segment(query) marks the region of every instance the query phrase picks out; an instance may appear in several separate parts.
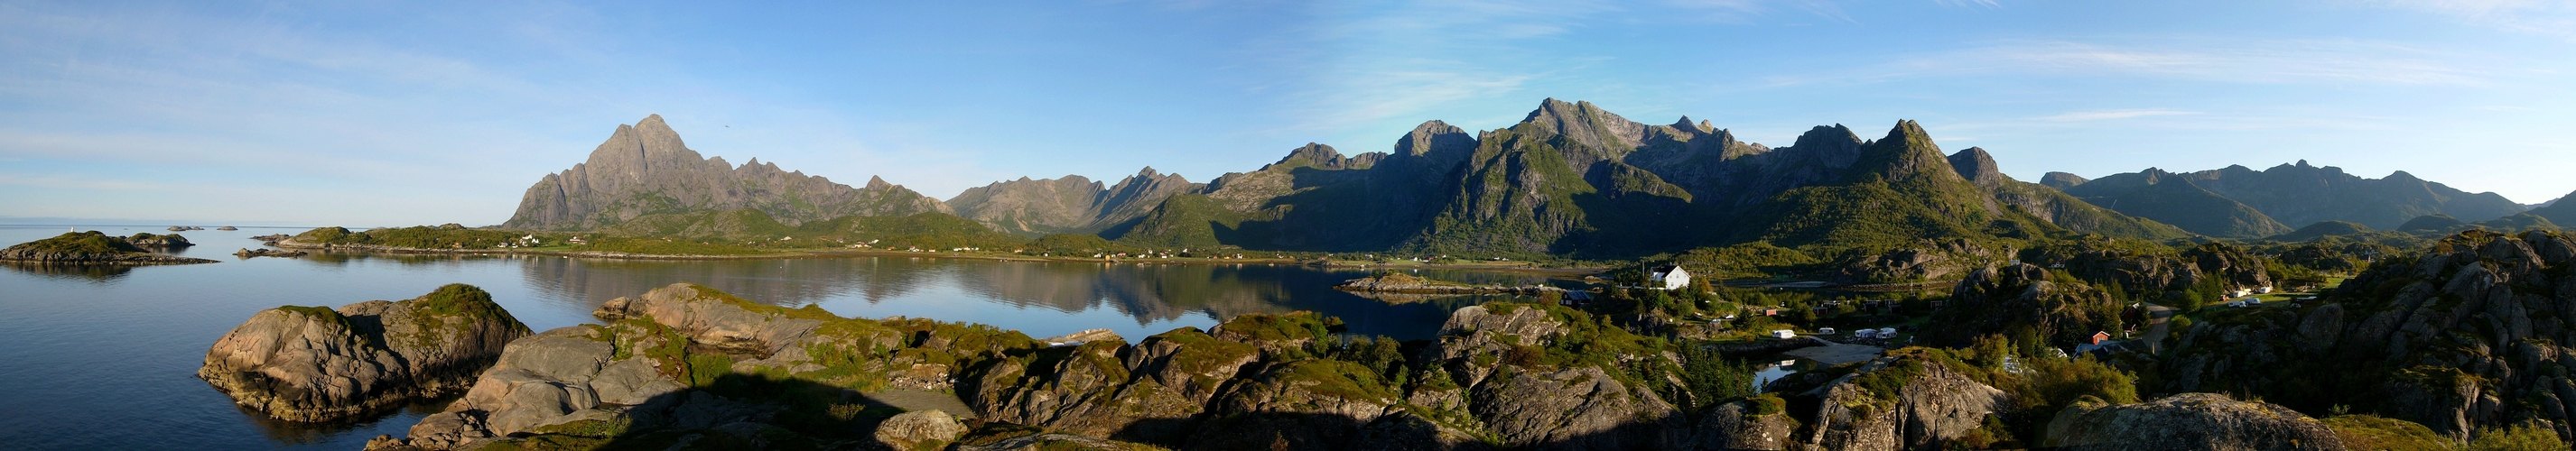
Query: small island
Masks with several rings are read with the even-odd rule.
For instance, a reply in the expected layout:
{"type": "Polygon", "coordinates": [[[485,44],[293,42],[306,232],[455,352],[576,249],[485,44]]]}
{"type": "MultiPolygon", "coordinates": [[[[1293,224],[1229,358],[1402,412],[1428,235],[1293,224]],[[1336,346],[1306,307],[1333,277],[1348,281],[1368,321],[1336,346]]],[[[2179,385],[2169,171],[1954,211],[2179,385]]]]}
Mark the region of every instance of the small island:
{"type": "Polygon", "coordinates": [[[139,234],[134,237],[120,237],[110,236],[98,231],[70,232],[55,237],[19,244],[0,250],[0,261],[58,264],[179,264],[212,263],[217,261],[154,253],[147,250],[135,241],[142,240],[154,247],[175,247],[187,245],[185,239],[174,235],[139,234]]]}
{"type": "Polygon", "coordinates": [[[1334,287],[1338,290],[1363,293],[1406,294],[1447,294],[1456,295],[1479,294],[1536,294],[1544,292],[1564,293],[1566,289],[1543,286],[1527,286],[1475,285],[1430,279],[1401,273],[1390,273],[1350,280],[1334,287]]]}

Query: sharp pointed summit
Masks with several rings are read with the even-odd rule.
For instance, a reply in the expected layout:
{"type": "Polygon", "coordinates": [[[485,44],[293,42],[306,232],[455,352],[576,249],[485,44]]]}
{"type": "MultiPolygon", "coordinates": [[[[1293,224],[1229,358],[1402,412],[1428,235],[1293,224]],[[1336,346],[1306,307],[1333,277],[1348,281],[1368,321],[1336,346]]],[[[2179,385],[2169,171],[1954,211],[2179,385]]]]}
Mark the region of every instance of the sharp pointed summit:
{"type": "Polygon", "coordinates": [[[788,225],[850,215],[892,215],[947,211],[946,205],[905,188],[875,180],[866,188],[855,188],[796,172],[781,171],[776,163],[754,160],[737,168],[718,158],[706,158],[686,147],[679,135],[656,113],[632,125],[621,125],[581,163],[557,174],[547,174],[527,190],[518,209],[503,226],[522,229],[565,230],[595,230],[657,214],[753,209],[761,211],[788,225]]]}

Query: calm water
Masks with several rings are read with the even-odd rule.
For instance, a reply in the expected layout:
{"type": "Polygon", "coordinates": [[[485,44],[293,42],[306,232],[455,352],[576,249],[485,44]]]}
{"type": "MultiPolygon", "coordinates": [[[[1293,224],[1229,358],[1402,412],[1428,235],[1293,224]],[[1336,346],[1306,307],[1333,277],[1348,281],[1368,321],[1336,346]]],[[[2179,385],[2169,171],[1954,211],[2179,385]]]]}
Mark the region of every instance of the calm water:
{"type": "MultiPolygon", "coordinates": [[[[538,331],[595,321],[588,315],[601,301],[683,281],[705,284],[763,302],[792,306],[815,304],[846,317],[906,316],[991,324],[1042,337],[1105,327],[1133,340],[1183,326],[1210,327],[1226,316],[1308,309],[1343,318],[1353,332],[1411,339],[1432,336],[1449,311],[1473,300],[1391,304],[1331,290],[1333,284],[1362,274],[1297,267],[1040,263],[889,257],[731,261],[617,261],[551,257],[320,255],[293,259],[235,259],[232,251],[259,245],[247,237],[302,229],[245,228],[183,232],[196,246],[178,254],[223,261],[215,264],[75,269],[0,266],[0,395],[0,447],[11,449],[355,449],[377,434],[400,434],[437,405],[424,405],[357,424],[318,427],[277,423],[235,408],[228,398],[194,377],[209,345],[260,309],[284,305],[340,305],[372,299],[407,300],[449,282],[483,287],[519,319],[538,331]]],[[[1535,275],[1431,271],[1436,278],[1484,283],[1542,283],[1535,275]]],[[[56,236],[65,226],[0,226],[0,245],[56,236]]],[[[80,227],[116,235],[163,231],[160,227],[80,227]]]]}

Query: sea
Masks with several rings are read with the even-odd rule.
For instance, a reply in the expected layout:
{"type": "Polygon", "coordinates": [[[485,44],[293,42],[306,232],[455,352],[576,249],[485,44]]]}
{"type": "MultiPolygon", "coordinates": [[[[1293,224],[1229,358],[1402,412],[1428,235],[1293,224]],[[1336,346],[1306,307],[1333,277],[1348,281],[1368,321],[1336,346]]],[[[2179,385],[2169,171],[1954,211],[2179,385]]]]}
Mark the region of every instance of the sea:
{"type": "MultiPolygon", "coordinates": [[[[334,424],[285,423],[242,408],[195,376],[211,344],[259,310],[285,305],[323,306],[417,297],[450,282],[485,288],[513,315],[537,331],[597,322],[590,314],[601,302],[678,282],[703,284],[761,302],[794,307],[815,305],[846,317],[907,317],[989,324],[1043,338],[1100,327],[1134,340],[1181,327],[1208,328],[1235,315],[1305,310],[1340,317],[1351,334],[1430,339],[1452,310],[1492,298],[1468,297],[1406,302],[1373,300],[1330,288],[1367,271],[1299,266],[1007,261],[956,258],[885,256],[735,260],[624,260],[514,255],[405,255],[332,252],[293,258],[235,258],[235,250],[262,246],[251,236],[302,232],[304,228],[243,227],[236,231],[208,230],[179,232],[197,245],[169,252],[220,263],[148,266],[0,266],[0,449],[357,449],[378,434],[402,435],[414,423],[453,400],[428,401],[374,417],[334,424]]],[[[1412,270],[1419,275],[1453,281],[1518,285],[1566,283],[1531,273],[1459,270],[1412,270]]],[[[0,244],[22,243],[65,233],[68,226],[0,226],[0,244]]],[[[163,225],[69,226],[121,236],[142,232],[167,233],[163,225]]]]}

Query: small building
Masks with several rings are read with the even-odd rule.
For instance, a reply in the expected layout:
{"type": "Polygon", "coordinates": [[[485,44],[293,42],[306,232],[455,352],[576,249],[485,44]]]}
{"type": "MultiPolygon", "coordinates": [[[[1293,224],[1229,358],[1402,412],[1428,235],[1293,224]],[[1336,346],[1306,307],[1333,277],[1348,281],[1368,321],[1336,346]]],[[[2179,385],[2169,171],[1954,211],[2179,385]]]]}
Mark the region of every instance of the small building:
{"type": "Polygon", "coordinates": [[[1890,327],[1878,329],[1877,335],[1882,338],[1894,338],[1896,334],[1896,329],[1890,327]]]}
{"type": "Polygon", "coordinates": [[[2272,294],[2275,290],[2273,286],[2263,286],[2255,289],[2254,292],[2257,294],[2272,294]]]}
{"type": "Polygon", "coordinates": [[[1838,331],[1834,328],[1830,327],[1818,328],[1818,334],[1823,335],[1835,335],[1838,331]]]}
{"type": "Polygon", "coordinates": [[[2098,346],[2112,338],[2110,334],[2104,331],[2098,331],[2091,336],[2088,344],[2098,346]]]}
{"type": "Polygon", "coordinates": [[[1775,338],[1784,339],[1795,338],[1795,332],[1791,330],[1782,329],[1780,330],[1773,330],[1770,334],[1775,338]]]}
{"type": "Polygon", "coordinates": [[[2231,291],[2230,297],[2241,297],[2248,296],[2252,294],[2252,290],[2240,288],[2235,290],[2231,291]]]}
{"type": "Polygon", "coordinates": [[[1691,274],[1679,266],[1670,266],[1651,271],[1648,283],[1648,287],[1663,290],[1679,290],[1689,287],[1691,274]]]}
{"type": "Polygon", "coordinates": [[[1560,298],[1560,305],[1571,307],[1582,307],[1590,304],[1593,299],[1590,292],[1586,291],[1566,291],[1560,298]]]}

